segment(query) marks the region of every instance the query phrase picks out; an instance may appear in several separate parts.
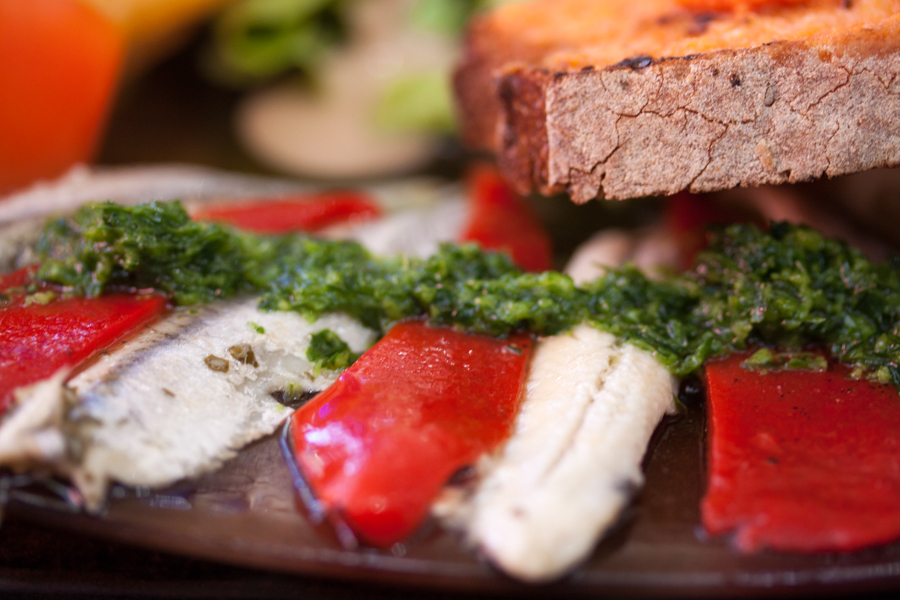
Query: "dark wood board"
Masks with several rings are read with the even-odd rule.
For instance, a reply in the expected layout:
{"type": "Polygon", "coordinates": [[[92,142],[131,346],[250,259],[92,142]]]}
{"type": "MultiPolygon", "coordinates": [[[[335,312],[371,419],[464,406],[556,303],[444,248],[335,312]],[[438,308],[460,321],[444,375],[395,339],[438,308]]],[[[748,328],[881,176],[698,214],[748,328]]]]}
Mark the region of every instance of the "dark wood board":
{"type": "MultiPolygon", "coordinates": [[[[298,503],[278,435],[252,445],[218,472],[156,492],[118,489],[102,516],[89,516],[71,508],[56,496],[41,492],[39,485],[10,491],[6,529],[26,521],[68,533],[62,539],[102,539],[142,548],[153,558],[156,552],[185,556],[183,568],[171,558],[135,569],[112,567],[117,559],[129,565],[129,548],[106,568],[103,545],[93,548],[94,560],[83,579],[69,572],[57,586],[88,590],[99,581],[122,594],[135,578],[154,577],[151,595],[181,594],[202,597],[221,597],[225,580],[247,598],[265,590],[265,596],[290,595],[294,587],[336,581],[352,590],[441,594],[483,594],[509,596],[604,595],[671,598],[737,596],[768,597],[804,595],[811,596],[885,592],[900,588],[900,543],[853,554],[798,555],[766,552],[747,556],[734,552],[726,539],[707,539],[699,526],[699,502],[703,492],[703,412],[699,406],[661,426],[645,464],[647,481],[616,530],[603,541],[590,559],[565,580],[546,586],[527,586],[504,577],[461,545],[456,535],[433,528],[417,540],[392,551],[343,549],[325,525],[313,525],[298,503]],[[213,572],[218,583],[211,585],[205,577],[213,572]]],[[[0,554],[0,589],[20,582],[14,556],[0,554]]],[[[57,547],[56,569],[73,557],[57,547]]]]}

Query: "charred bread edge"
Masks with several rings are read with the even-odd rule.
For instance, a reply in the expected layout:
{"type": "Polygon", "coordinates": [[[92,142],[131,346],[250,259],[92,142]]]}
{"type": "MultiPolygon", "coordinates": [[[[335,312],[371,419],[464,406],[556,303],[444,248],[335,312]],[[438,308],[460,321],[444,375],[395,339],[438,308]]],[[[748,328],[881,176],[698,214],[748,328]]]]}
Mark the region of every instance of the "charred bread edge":
{"type": "Polygon", "coordinates": [[[636,57],[605,68],[552,73],[542,68],[513,67],[485,82],[489,67],[474,49],[455,77],[464,116],[483,110],[464,132],[469,142],[493,148],[504,171],[521,192],[536,190],[546,194],[567,191],[578,204],[595,197],[622,198],[690,191],[703,192],[750,185],[790,183],[900,164],[900,16],[893,16],[881,24],[825,38],[774,42],[756,47],[658,59],[636,57]]]}

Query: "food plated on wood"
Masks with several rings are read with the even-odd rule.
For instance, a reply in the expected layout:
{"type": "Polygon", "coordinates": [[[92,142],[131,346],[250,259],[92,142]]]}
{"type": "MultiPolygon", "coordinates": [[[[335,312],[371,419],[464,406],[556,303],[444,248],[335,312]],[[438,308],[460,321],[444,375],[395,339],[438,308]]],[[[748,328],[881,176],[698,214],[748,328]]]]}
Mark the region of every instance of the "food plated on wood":
{"type": "MultiPolygon", "coordinates": [[[[265,519],[248,495],[280,469],[277,518],[315,530],[320,539],[299,570],[336,569],[371,559],[371,570],[401,571],[445,544],[484,581],[507,586],[490,568],[522,582],[545,583],[587,578],[628,587],[628,552],[658,534],[671,582],[679,543],[708,562],[691,570],[682,590],[701,589],[718,550],[734,562],[720,572],[730,586],[778,571],[777,565],[805,565],[807,584],[835,554],[850,564],[872,564],[873,558],[854,551],[875,547],[875,565],[900,534],[895,401],[900,380],[900,278],[892,246],[821,207],[817,215],[795,191],[766,187],[705,197],[685,194],[659,201],[663,209],[640,230],[603,230],[554,272],[549,237],[529,207],[492,169],[471,171],[463,197],[433,186],[424,193],[296,190],[284,185],[277,196],[218,193],[204,200],[172,189],[148,196],[137,175],[119,196],[102,173],[68,181],[12,197],[6,204],[2,314],[6,336],[0,461],[14,472],[65,484],[69,500],[99,521],[114,522],[119,499],[136,493],[202,508],[204,486],[218,487],[239,470],[250,515],[265,519]],[[707,467],[706,479],[671,484],[691,507],[677,535],[632,525],[627,511],[653,505],[653,470],[665,441],[699,418],[708,413],[708,436],[692,441],[707,467]],[[87,329],[109,331],[108,337],[75,334],[69,304],[97,308],[84,314],[87,329]],[[18,362],[11,358],[41,351],[53,360],[18,362]],[[263,453],[267,472],[255,474],[247,461],[263,453]],[[279,467],[262,448],[281,445],[279,467]],[[125,322],[111,329],[110,306],[125,322]],[[118,202],[95,202],[97,190],[118,202]],[[706,389],[704,404],[691,391],[706,389]]],[[[658,4],[712,28],[808,18],[811,32],[827,9],[871,16],[879,6],[811,3],[658,4]]],[[[635,192],[670,192],[679,189],[685,137],[651,135],[656,146],[640,145],[643,133],[621,129],[617,143],[667,175],[676,187],[635,192]]],[[[529,143],[507,127],[532,100],[503,92],[493,128],[498,140],[529,143]]],[[[473,25],[469,44],[476,44],[488,23],[541,14],[544,4],[535,1],[491,12],[473,25]]],[[[506,58],[481,75],[486,98],[511,82],[506,58]]],[[[598,114],[587,95],[564,113],[586,128],[598,114]]],[[[892,146],[853,130],[855,158],[892,146]]],[[[754,179],[730,164],[722,188],[789,179],[754,179]]],[[[690,77],[694,56],[687,71],[666,75],[688,84],[688,98],[717,85],[690,77]]],[[[647,64],[618,64],[612,71],[630,78],[667,61],[647,56],[647,64]]],[[[631,181],[652,181],[653,173],[631,163],[624,172],[631,181]]],[[[527,125],[551,139],[558,115],[527,125]]],[[[678,35],[701,39],[709,30],[678,27],[678,35]]],[[[498,147],[501,166],[517,180],[504,146],[498,147]]],[[[448,565],[439,560],[419,573],[426,580],[448,565]]],[[[290,552],[268,549],[253,560],[276,554],[282,569],[290,552]]],[[[567,188],[578,200],[586,200],[584,180],[567,188]]],[[[847,172],[883,164],[860,158],[847,172]]],[[[541,152],[527,168],[541,179],[541,152]]],[[[762,136],[747,120],[746,137],[762,136]]],[[[785,136],[797,132],[779,116],[785,136]]],[[[208,196],[218,174],[202,184],[208,196]]]]}

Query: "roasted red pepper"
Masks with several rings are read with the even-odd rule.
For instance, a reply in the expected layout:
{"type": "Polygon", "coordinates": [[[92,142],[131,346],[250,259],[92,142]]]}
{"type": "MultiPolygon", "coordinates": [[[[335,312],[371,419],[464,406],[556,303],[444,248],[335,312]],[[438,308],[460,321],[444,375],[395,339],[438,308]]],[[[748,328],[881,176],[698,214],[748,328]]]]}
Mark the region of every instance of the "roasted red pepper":
{"type": "Polygon", "coordinates": [[[37,266],[31,266],[19,269],[10,273],[0,274],[0,291],[7,291],[11,288],[17,287],[21,287],[28,283],[29,279],[33,273],[37,270],[37,266]]]}
{"type": "Polygon", "coordinates": [[[325,510],[347,523],[364,543],[385,547],[405,538],[422,523],[436,494],[452,475],[498,445],[509,434],[520,400],[532,340],[524,334],[501,340],[426,325],[421,322],[401,322],[339,377],[338,381],[293,415],[290,427],[296,460],[305,478],[325,510]]]}
{"type": "Polygon", "coordinates": [[[665,222],[669,233],[673,235],[680,251],[682,268],[689,269],[693,264],[697,254],[707,246],[707,230],[714,225],[723,225],[752,222],[763,228],[767,227],[765,220],[732,206],[724,206],[715,202],[708,196],[696,195],[685,192],[681,192],[665,199],[665,222]]]}
{"type": "Polygon", "coordinates": [[[311,194],[306,194],[263,201],[253,201],[243,200],[199,209],[193,213],[194,219],[227,223],[245,230],[261,233],[284,233],[294,231],[317,231],[329,226],[351,221],[360,221],[374,219],[381,216],[382,210],[377,202],[364,193],[347,191],[334,191],[311,194]]]}
{"type": "Polygon", "coordinates": [[[525,201],[510,188],[495,169],[487,167],[474,169],[469,178],[470,217],[461,241],[476,241],[484,248],[508,252],[518,266],[526,270],[540,272],[552,268],[552,248],[550,238],[540,221],[525,201]]]}
{"type": "MultiPolygon", "coordinates": [[[[24,294],[14,294],[0,308],[0,380],[0,415],[9,406],[14,388],[36,382],[50,376],[61,367],[76,365],[117,340],[127,333],[157,317],[165,311],[168,301],[161,295],[112,295],[95,298],[82,298],[50,299],[46,304],[28,303],[24,294]]],[[[18,284],[24,274],[20,272],[0,278],[0,289],[18,284]]]]}
{"type": "Polygon", "coordinates": [[[712,535],[734,531],[737,548],[750,552],[764,547],[788,551],[851,551],[900,538],[900,395],[894,386],[847,379],[848,368],[832,364],[826,372],[798,371],[750,371],[740,366],[746,355],[738,354],[706,366],[710,436],[709,457],[710,465],[709,486],[702,504],[703,525],[712,535]]]}

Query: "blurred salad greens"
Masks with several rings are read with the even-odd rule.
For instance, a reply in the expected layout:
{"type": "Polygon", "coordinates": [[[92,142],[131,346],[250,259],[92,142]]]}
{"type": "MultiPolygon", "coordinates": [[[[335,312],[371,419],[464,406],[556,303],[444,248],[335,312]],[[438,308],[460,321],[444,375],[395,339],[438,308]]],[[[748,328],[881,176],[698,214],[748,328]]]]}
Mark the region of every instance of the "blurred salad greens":
{"type": "MultiPolygon", "coordinates": [[[[205,61],[205,71],[212,80],[228,86],[243,88],[256,87],[286,74],[297,74],[314,83],[326,56],[341,45],[351,43],[347,17],[357,4],[377,0],[240,0],[223,11],[214,23],[212,40],[205,61]]],[[[393,131],[424,131],[449,134],[454,130],[453,107],[448,72],[409,73],[388,83],[374,112],[376,126],[393,131]]],[[[457,40],[471,14],[509,0],[408,0],[408,28],[433,35],[457,40]]]]}
{"type": "Polygon", "coordinates": [[[340,11],[349,0],[243,0],[232,5],[222,12],[215,22],[213,32],[212,59],[207,72],[218,82],[239,87],[256,85],[289,71],[311,72],[329,49],[340,43],[344,38],[343,20],[340,11]]]}

